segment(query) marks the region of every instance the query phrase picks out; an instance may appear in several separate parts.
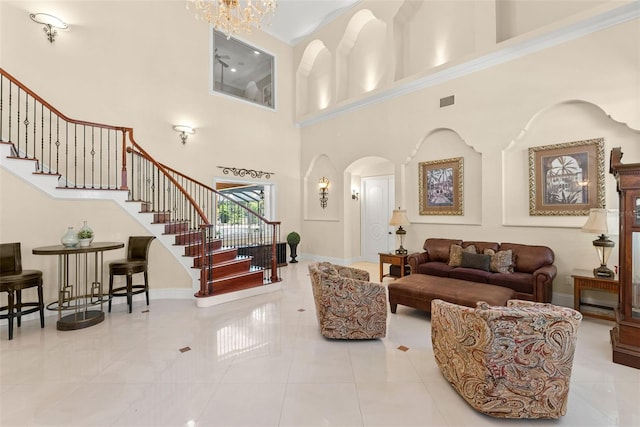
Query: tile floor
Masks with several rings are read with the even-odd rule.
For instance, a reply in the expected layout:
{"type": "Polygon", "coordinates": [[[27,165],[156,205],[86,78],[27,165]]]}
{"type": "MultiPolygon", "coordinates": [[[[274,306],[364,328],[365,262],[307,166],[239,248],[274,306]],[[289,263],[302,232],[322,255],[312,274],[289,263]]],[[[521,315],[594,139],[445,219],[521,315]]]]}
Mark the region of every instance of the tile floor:
{"type": "MultiPolygon", "coordinates": [[[[125,304],[117,304],[103,323],[81,331],[56,331],[54,317],[47,317],[44,331],[35,320],[24,323],[11,342],[7,340],[6,320],[0,330],[0,426],[20,426],[428,426],[640,426],[640,371],[612,363],[609,335],[612,323],[588,318],[582,322],[575,359],[567,416],[559,420],[500,420],[481,415],[470,408],[443,379],[435,363],[430,342],[430,324],[428,314],[401,306],[389,319],[387,338],[373,341],[328,341],[319,335],[306,264],[302,262],[283,268],[283,291],[198,310],[193,300],[152,300],[148,313],[142,301],[136,302],[132,315],[127,313],[125,304]],[[399,345],[410,348],[406,351],[398,350],[399,345]]],[[[378,280],[377,264],[360,264],[372,272],[372,280],[378,280]]]]}

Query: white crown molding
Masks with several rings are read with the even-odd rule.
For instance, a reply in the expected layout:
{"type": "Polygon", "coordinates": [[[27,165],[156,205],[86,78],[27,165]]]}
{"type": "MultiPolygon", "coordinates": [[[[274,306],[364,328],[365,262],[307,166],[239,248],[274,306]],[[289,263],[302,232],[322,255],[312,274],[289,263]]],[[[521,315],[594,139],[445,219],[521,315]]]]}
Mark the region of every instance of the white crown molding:
{"type": "Polygon", "coordinates": [[[454,65],[445,65],[446,68],[431,70],[425,75],[406,81],[399,81],[393,87],[364,95],[357,99],[302,118],[296,123],[296,127],[302,128],[375,104],[417,91],[426,88],[435,86],[451,80],[502,64],[530,54],[539,51],[636,19],[640,18],[640,1],[633,1],[614,9],[609,10],[578,22],[523,40],[515,40],[503,42],[497,45],[497,50],[454,65]]]}

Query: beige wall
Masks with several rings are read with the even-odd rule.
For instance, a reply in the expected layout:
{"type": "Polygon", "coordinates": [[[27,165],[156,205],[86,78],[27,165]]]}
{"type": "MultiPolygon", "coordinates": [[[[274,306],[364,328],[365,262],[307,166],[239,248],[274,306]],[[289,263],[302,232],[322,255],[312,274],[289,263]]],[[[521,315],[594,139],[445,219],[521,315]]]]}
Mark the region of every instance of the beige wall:
{"type": "MultiPolygon", "coordinates": [[[[612,147],[621,146],[629,163],[640,162],[640,22],[635,19],[525,56],[407,94],[384,100],[339,114],[331,114],[331,108],[303,117],[301,166],[304,171],[321,149],[340,172],[362,157],[377,156],[389,159],[395,167],[397,205],[408,206],[407,248],[418,252],[427,236],[548,245],[555,251],[558,273],[553,292],[571,295],[570,276],[575,268],[590,269],[599,265],[591,241],[596,237],[579,231],[587,217],[532,217],[528,215],[528,169],[526,152],[532,147],[601,137],[605,138],[605,180],[607,208],[617,208],[617,196],[614,179],[608,172],[609,153],[612,147]],[[465,213],[463,217],[420,216],[417,209],[418,186],[416,166],[421,162],[462,155],[471,167],[465,171],[465,213]],[[439,108],[439,98],[455,94],[455,105],[439,108]]],[[[317,258],[351,258],[354,245],[346,245],[341,238],[353,217],[346,210],[344,217],[336,223],[313,221],[304,221],[302,252],[317,258]]],[[[321,40],[331,52],[334,41],[347,27],[349,16],[344,16],[308,39],[321,40]]],[[[361,5],[375,11],[378,2],[366,2],[361,5]]],[[[306,44],[296,45],[296,58],[300,56],[306,44]]],[[[615,253],[608,263],[616,266],[618,259],[615,253]]],[[[459,57],[454,64],[465,63],[459,57]]],[[[393,13],[375,15],[391,17],[393,13]]],[[[474,57],[483,55],[478,50],[474,57]]]]}

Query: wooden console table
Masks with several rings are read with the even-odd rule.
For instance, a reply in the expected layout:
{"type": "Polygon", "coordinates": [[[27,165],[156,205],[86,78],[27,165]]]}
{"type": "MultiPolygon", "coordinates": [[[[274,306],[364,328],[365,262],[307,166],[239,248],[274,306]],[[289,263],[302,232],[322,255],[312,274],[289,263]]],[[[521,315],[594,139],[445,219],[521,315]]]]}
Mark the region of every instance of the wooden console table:
{"type": "Polygon", "coordinates": [[[380,273],[380,282],[382,282],[384,277],[397,277],[390,274],[384,275],[384,265],[385,263],[397,266],[399,266],[400,272],[400,277],[404,277],[405,273],[405,267],[407,264],[408,254],[383,253],[379,253],[380,259],[379,263],[380,273]]]}
{"type": "Polygon", "coordinates": [[[587,290],[596,290],[615,294],[619,294],[619,282],[616,280],[604,278],[599,278],[587,275],[574,274],[572,275],[574,286],[574,309],[581,312],[585,316],[615,321],[615,313],[613,309],[609,307],[605,307],[591,304],[586,304],[582,302],[582,291],[587,290]],[[610,315],[580,310],[582,306],[592,306],[600,309],[604,309],[612,311],[610,315]]]}

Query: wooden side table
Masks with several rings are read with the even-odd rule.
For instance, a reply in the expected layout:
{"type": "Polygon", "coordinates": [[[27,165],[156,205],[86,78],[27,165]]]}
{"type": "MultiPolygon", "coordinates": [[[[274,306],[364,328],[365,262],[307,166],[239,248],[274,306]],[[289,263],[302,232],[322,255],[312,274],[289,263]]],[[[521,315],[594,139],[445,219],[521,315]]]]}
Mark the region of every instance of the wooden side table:
{"type": "Polygon", "coordinates": [[[401,267],[400,268],[400,276],[398,277],[403,277],[405,272],[405,267],[407,264],[408,254],[383,253],[379,253],[380,259],[379,265],[380,271],[380,282],[382,282],[384,277],[396,277],[389,274],[385,275],[383,269],[385,263],[401,267]]]}
{"type": "Polygon", "coordinates": [[[599,278],[592,276],[575,274],[571,276],[573,278],[574,288],[574,309],[581,312],[585,316],[609,320],[615,320],[615,313],[613,308],[591,304],[582,303],[582,290],[596,290],[615,294],[619,294],[619,283],[617,280],[604,278],[599,278]],[[588,310],[582,311],[580,306],[590,306],[611,311],[611,315],[607,315],[594,312],[589,312],[588,310]]]}

